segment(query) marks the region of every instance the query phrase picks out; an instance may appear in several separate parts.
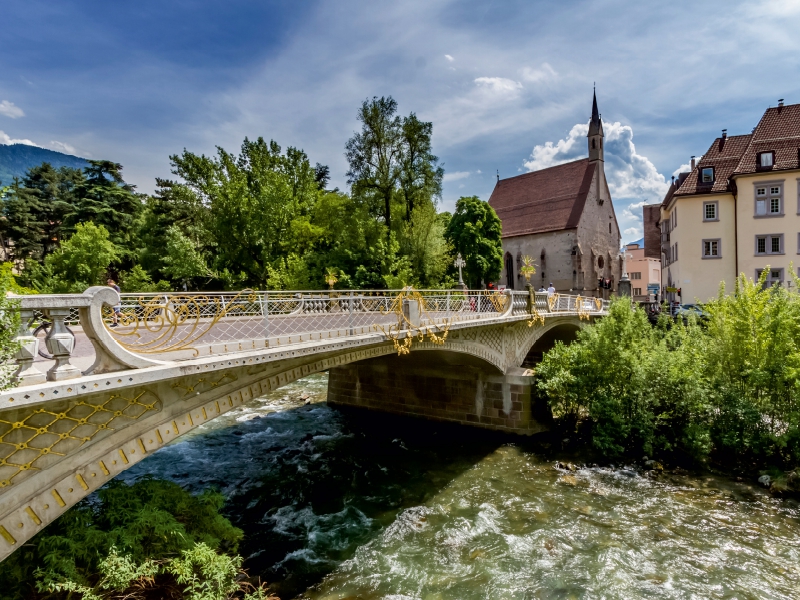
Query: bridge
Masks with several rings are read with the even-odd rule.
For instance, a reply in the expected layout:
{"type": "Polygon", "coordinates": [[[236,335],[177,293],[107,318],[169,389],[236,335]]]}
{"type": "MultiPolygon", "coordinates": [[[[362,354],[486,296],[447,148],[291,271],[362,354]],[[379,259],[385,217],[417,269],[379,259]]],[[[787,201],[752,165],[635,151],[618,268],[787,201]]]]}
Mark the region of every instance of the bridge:
{"type": "Polygon", "coordinates": [[[21,296],[14,302],[20,314],[15,387],[0,392],[0,561],[69,508],[126,469],[177,438],[241,404],[307,375],[329,370],[329,402],[527,434],[545,429],[531,398],[529,357],[559,339],[569,339],[585,321],[606,314],[607,302],[597,298],[513,291],[459,290],[330,291],[120,294],[108,287],[92,287],[82,294],[21,296]]]}

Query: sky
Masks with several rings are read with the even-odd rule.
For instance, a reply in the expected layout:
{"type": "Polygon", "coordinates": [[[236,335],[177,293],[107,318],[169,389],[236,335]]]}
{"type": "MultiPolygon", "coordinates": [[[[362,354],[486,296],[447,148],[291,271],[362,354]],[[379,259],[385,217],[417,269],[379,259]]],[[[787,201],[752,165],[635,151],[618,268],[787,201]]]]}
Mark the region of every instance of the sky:
{"type": "Polygon", "coordinates": [[[725,127],[730,135],[750,132],[768,106],[800,102],[800,0],[656,2],[627,1],[447,0],[226,0],[142,0],[123,3],[89,0],[4,0],[2,10],[3,50],[0,54],[0,143],[25,142],[90,158],[103,158],[122,163],[125,178],[144,192],[153,192],[156,178],[170,177],[169,155],[183,151],[214,154],[216,145],[235,152],[245,137],[275,139],[280,145],[304,148],[310,159],[330,166],[333,185],[346,190],[344,143],[360,127],[355,117],[360,103],[374,96],[394,96],[403,115],[413,112],[433,125],[433,146],[446,171],[441,210],[452,210],[459,195],[475,195],[488,200],[498,175],[504,178],[586,156],[586,135],[594,84],[606,134],[606,171],[624,242],[641,238],[641,204],[661,201],[671,176],[705,151],[725,127]]]}

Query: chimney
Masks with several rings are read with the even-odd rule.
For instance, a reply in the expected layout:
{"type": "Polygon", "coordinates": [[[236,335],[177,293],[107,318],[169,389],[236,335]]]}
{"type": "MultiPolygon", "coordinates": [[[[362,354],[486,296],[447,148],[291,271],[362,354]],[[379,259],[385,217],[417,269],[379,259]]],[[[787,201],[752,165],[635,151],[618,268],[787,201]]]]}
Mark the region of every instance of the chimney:
{"type": "Polygon", "coordinates": [[[694,170],[696,166],[695,156],[691,156],[691,170],[694,170]]]}
{"type": "Polygon", "coordinates": [[[727,129],[722,129],[722,138],[723,140],[726,139],[727,135],[727,129]]]}
{"type": "Polygon", "coordinates": [[[783,107],[784,105],[784,99],[782,98],[778,100],[778,107],[783,107]]]}

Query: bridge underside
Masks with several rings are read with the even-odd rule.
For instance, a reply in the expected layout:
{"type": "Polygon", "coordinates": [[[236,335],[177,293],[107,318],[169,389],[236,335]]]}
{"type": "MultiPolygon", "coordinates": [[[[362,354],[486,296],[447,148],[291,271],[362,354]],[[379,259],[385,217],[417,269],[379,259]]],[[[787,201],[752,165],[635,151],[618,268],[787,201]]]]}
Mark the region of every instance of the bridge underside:
{"type": "Polygon", "coordinates": [[[328,402],[332,404],[450,422],[527,435],[545,431],[552,419],[547,404],[537,400],[530,369],[511,367],[503,374],[491,365],[470,356],[447,351],[432,351],[413,354],[400,360],[393,356],[383,357],[336,367],[330,370],[328,385],[328,402]]]}

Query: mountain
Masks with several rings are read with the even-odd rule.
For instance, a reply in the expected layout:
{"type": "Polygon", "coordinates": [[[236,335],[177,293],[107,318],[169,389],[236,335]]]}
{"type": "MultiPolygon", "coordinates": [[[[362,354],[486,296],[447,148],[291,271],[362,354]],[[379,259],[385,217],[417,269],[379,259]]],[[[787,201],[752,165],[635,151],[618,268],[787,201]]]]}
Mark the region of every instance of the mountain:
{"type": "Polygon", "coordinates": [[[81,169],[88,166],[88,162],[82,158],[43,148],[22,144],[14,144],[8,145],[0,144],[0,186],[10,185],[15,177],[22,178],[29,169],[46,161],[57,168],[63,166],[81,169]]]}

